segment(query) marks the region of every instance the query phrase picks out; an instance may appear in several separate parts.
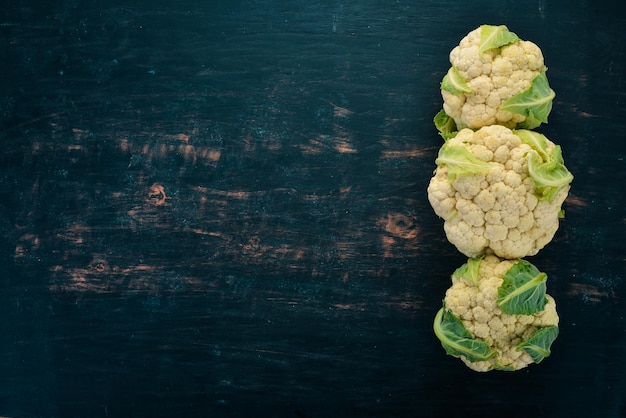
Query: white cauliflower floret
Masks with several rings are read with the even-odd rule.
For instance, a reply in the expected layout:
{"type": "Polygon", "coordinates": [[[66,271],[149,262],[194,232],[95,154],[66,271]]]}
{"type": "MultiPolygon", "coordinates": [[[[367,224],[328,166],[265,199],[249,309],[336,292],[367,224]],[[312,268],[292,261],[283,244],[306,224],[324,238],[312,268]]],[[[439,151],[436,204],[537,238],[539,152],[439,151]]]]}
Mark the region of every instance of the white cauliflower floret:
{"type": "Polygon", "coordinates": [[[441,93],[444,101],[443,110],[455,123],[458,130],[465,128],[477,129],[490,125],[501,125],[511,128],[521,128],[532,129],[546,122],[555,93],[549,88],[545,74],[547,70],[540,48],[532,42],[521,40],[504,26],[482,25],[466,35],[450,53],[449,57],[452,67],[442,82],[441,93]],[[526,107],[517,103],[513,107],[509,101],[529,92],[533,87],[542,99],[541,106],[535,103],[526,107]]]}
{"type": "Polygon", "coordinates": [[[504,126],[495,125],[482,128],[475,132],[469,129],[461,130],[442,147],[437,162],[437,169],[428,186],[428,199],[436,214],[445,220],[444,229],[448,239],[461,252],[469,257],[476,257],[489,252],[503,258],[514,259],[534,255],[552,240],[558,228],[562,205],[567,196],[573,176],[565,169],[557,146],[542,135],[529,131],[512,131],[504,126]],[[529,170],[530,155],[542,155],[546,162],[555,163],[554,172],[540,173],[536,170],[529,170]],[[552,185],[549,191],[541,186],[542,176],[548,176],[552,185]],[[555,161],[550,160],[554,154],[555,161]]]}
{"type": "MultiPolygon", "coordinates": [[[[543,340],[537,343],[533,341],[531,345],[542,344],[541,348],[547,351],[558,333],[559,320],[554,299],[545,293],[545,274],[540,272],[531,264],[522,260],[503,260],[491,255],[480,259],[471,259],[452,275],[452,285],[446,292],[443,311],[459,319],[466,331],[470,333],[473,339],[484,345],[482,358],[472,358],[471,349],[465,352],[451,352],[447,349],[454,344],[456,328],[451,335],[441,331],[445,327],[439,314],[434,324],[435,332],[449,354],[459,357],[470,368],[477,371],[500,370],[518,370],[542,359],[533,358],[530,351],[522,347],[540,330],[553,332],[552,339],[547,342],[543,340]],[[511,275],[519,278],[520,274],[527,278],[526,283],[531,283],[536,287],[519,296],[521,300],[511,305],[506,299],[506,293],[501,297],[501,288],[510,288],[512,282],[511,275]],[[534,311],[530,313],[508,313],[502,312],[519,309],[525,303],[534,303],[534,311]],[[532,302],[527,300],[538,295],[532,302]]],[[[521,284],[515,290],[522,289],[521,284]]]]}

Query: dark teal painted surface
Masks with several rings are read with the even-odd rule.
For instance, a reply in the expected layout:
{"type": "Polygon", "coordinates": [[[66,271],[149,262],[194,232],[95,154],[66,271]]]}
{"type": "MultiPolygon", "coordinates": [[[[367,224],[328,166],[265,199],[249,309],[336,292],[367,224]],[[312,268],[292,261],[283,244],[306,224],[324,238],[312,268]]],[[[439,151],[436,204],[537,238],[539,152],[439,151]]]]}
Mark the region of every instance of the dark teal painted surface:
{"type": "Polygon", "coordinates": [[[518,417],[625,416],[624,232],[625,135],[622,121],[626,88],[623,7],[603,2],[493,2],[375,1],[87,2],[65,0],[57,2],[14,1],[0,12],[0,143],[0,286],[0,415],[13,417],[184,416],[326,417],[373,416],[430,417],[467,415],[518,417]],[[430,121],[441,105],[438,85],[448,68],[447,53],[468,31],[483,23],[502,24],[542,47],[556,99],[549,123],[541,132],[562,145],[566,164],[575,176],[564,219],[554,241],[531,261],[549,275],[548,292],[556,298],[562,328],[550,359],[517,373],[476,374],[445,354],[430,329],[452,271],[464,261],[447,240],[425,197],[440,140],[430,121]]]}

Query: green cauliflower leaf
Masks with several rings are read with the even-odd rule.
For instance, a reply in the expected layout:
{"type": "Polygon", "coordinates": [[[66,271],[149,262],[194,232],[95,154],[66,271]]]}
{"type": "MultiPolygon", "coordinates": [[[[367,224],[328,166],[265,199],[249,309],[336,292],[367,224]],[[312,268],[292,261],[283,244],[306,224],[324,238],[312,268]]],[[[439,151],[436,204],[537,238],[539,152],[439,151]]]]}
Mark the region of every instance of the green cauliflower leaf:
{"type": "Polygon", "coordinates": [[[539,363],[551,354],[551,345],[558,336],[559,330],[557,326],[542,327],[532,335],[528,340],[521,343],[516,347],[518,351],[523,349],[525,351],[532,357],[535,363],[539,363]]]}
{"type": "Polygon", "coordinates": [[[518,36],[514,33],[509,31],[505,25],[494,26],[492,25],[481,25],[481,37],[479,51],[482,54],[491,49],[499,48],[508,44],[515,42],[519,40],[518,36]]]}
{"type": "Polygon", "coordinates": [[[526,116],[526,120],[517,126],[523,129],[533,129],[537,127],[542,123],[548,123],[548,116],[552,108],[552,103],[556,93],[550,88],[545,71],[543,71],[533,79],[530,88],[505,101],[499,109],[526,116]]]}
{"type": "Polygon", "coordinates": [[[438,311],[433,324],[434,333],[440,341],[447,354],[457,357],[464,356],[469,362],[484,361],[498,354],[484,341],[475,340],[470,332],[466,329],[461,320],[444,307],[438,311]]]}
{"type": "Polygon", "coordinates": [[[438,166],[442,165],[446,165],[448,170],[448,176],[452,181],[457,177],[455,176],[463,175],[484,173],[490,170],[492,166],[491,163],[480,160],[472,154],[468,148],[458,145],[447,145],[450,143],[446,143],[440,148],[437,159],[434,161],[438,166]]]}
{"type": "Polygon", "coordinates": [[[536,188],[539,199],[551,201],[563,188],[568,186],[573,180],[573,176],[567,169],[564,164],[561,147],[557,145],[548,153],[548,141],[545,136],[536,132],[527,130],[515,130],[514,133],[525,143],[531,146],[534,151],[528,154],[528,168],[529,174],[533,180],[536,188]]]}
{"type": "Polygon", "coordinates": [[[504,313],[512,315],[531,315],[543,310],[547,301],[546,294],[546,285],[547,275],[539,271],[534,265],[529,262],[524,260],[520,260],[507,271],[503,278],[503,283],[498,289],[497,305],[504,313]]]}
{"type": "Polygon", "coordinates": [[[449,92],[455,95],[459,95],[465,93],[472,93],[474,90],[468,85],[466,80],[462,76],[457,68],[453,66],[449,69],[448,73],[444,77],[441,83],[441,89],[449,92]]]}
{"type": "Polygon", "coordinates": [[[453,118],[446,114],[446,113],[443,109],[434,117],[433,121],[437,130],[444,140],[448,141],[447,140],[457,135],[457,129],[456,124],[453,118]]]}
{"type": "Polygon", "coordinates": [[[480,257],[478,258],[469,258],[467,262],[460,267],[455,270],[452,276],[458,278],[462,278],[470,281],[474,286],[478,286],[478,276],[480,265],[484,257],[480,257]]]}

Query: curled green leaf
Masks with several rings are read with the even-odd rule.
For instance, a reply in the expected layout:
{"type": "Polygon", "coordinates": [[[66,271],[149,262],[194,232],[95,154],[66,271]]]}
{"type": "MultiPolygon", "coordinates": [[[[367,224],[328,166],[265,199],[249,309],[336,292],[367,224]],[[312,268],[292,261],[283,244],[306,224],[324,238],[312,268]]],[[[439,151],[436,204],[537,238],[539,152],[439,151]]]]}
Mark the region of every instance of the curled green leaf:
{"type": "Polygon", "coordinates": [[[481,37],[479,51],[482,54],[491,49],[499,48],[503,46],[519,40],[518,36],[514,33],[509,31],[507,27],[503,25],[498,26],[488,25],[481,25],[481,37]]]}
{"type": "Polygon", "coordinates": [[[433,119],[435,126],[445,141],[457,135],[457,129],[456,124],[453,118],[446,114],[446,112],[442,109],[433,119]]]}
{"type": "Polygon", "coordinates": [[[525,121],[519,124],[519,128],[528,129],[533,129],[537,127],[542,123],[547,123],[549,114],[552,108],[552,103],[556,93],[550,88],[545,71],[535,77],[532,82],[530,88],[504,102],[499,109],[526,116],[525,121]]]}
{"type": "Polygon", "coordinates": [[[472,93],[474,90],[468,85],[466,80],[462,76],[457,68],[453,66],[449,69],[448,73],[444,77],[441,83],[441,89],[447,91],[452,94],[459,95],[465,93],[472,93]]]}
{"type": "Polygon", "coordinates": [[[538,197],[543,200],[552,200],[556,194],[568,185],[573,181],[573,176],[565,167],[560,146],[555,145],[553,149],[548,152],[548,139],[543,135],[533,131],[521,129],[513,132],[518,136],[523,143],[530,145],[533,150],[527,154],[529,174],[534,181],[538,197]]]}
{"type": "Polygon", "coordinates": [[[550,157],[548,150],[548,139],[543,135],[537,132],[529,130],[523,129],[513,130],[514,134],[519,137],[522,142],[530,146],[536,151],[538,152],[543,161],[547,161],[550,157]]]}
{"type": "Polygon", "coordinates": [[[506,371],[514,371],[516,370],[514,366],[512,365],[508,365],[506,366],[499,362],[498,361],[494,367],[495,370],[506,371]]]}
{"type": "Polygon", "coordinates": [[[457,176],[464,175],[484,173],[490,170],[492,166],[491,163],[480,160],[472,154],[468,148],[460,145],[450,145],[448,141],[440,148],[438,157],[434,162],[439,166],[443,165],[447,166],[449,180],[454,180],[457,176]]]}
{"type": "Polygon", "coordinates": [[[466,329],[461,320],[444,307],[438,311],[433,324],[433,329],[435,334],[440,341],[447,354],[457,357],[464,356],[469,362],[484,361],[489,359],[497,354],[487,343],[483,341],[475,340],[471,333],[466,329]]]}
{"type": "Polygon", "coordinates": [[[528,340],[521,343],[516,347],[518,351],[522,349],[528,353],[536,363],[540,363],[545,358],[551,354],[551,345],[557,338],[559,331],[558,326],[550,326],[548,327],[541,328],[532,335],[528,340]]]}
{"type": "Polygon", "coordinates": [[[547,301],[546,294],[546,285],[547,275],[539,271],[534,265],[524,260],[520,260],[504,274],[502,285],[498,288],[497,305],[504,313],[512,315],[531,315],[543,310],[547,301]]]}
{"type": "Polygon", "coordinates": [[[483,257],[477,258],[469,258],[467,262],[460,267],[455,270],[453,274],[453,278],[461,278],[470,281],[473,285],[478,286],[478,276],[479,270],[483,257]]]}
{"type": "Polygon", "coordinates": [[[563,189],[567,187],[573,180],[573,176],[567,169],[564,164],[562,156],[561,147],[556,145],[548,157],[547,161],[541,158],[538,152],[529,152],[528,157],[528,171],[535,185],[536,191],[539,199],[550,201],[563,189]]]}

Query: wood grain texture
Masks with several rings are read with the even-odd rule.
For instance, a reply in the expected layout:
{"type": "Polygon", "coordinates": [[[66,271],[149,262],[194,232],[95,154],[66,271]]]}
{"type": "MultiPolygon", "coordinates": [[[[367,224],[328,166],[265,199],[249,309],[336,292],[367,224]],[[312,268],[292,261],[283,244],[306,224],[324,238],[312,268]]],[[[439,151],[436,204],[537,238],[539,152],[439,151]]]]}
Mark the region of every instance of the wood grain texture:
{"type": "Polygon", "coordinates": [[[624,18],[595,3],[562,8],[540,1],[530,7],[507,1],[494,8],[479,0],[471,14],[455,1],[272,2],[252,1],[114,2],[104,5],[87,2],[14,2],[0,18],[1,59],[0,112],[0,220],[1,242],[0,289],[0,416],[206,416],[305,417],[330,416],[454,416],[462,411],[487,416],[566,416],[583,411],[614,417],[626,414],[624,293],[624,135],[620,120],[625,96],[624,18]],[[456,359],[445,356],[430,327],[453,270],[465,261],[446,240],[441,223],[427,203],[426,190],[440,142],[431,120],[441,106],[439,83],[448,68],[447,53],[468,30],[487,22],[501,23],[542,47],[557,96],[545,135],[562,145],[567,166],[575,175],[563,222],[553,242],[531,261],[549,275],[548,292],[556,298],[562,329],[549,360],[518,373],[473,374],[456,359]]]}

